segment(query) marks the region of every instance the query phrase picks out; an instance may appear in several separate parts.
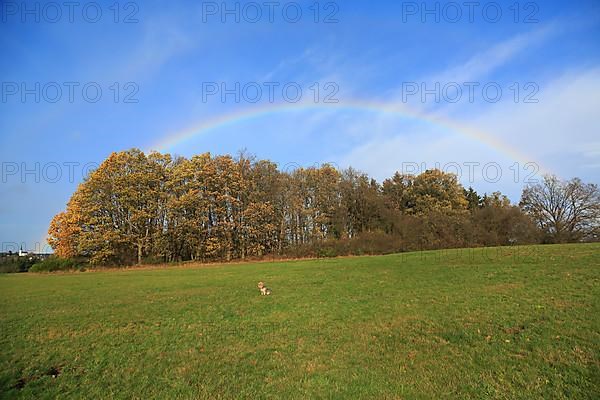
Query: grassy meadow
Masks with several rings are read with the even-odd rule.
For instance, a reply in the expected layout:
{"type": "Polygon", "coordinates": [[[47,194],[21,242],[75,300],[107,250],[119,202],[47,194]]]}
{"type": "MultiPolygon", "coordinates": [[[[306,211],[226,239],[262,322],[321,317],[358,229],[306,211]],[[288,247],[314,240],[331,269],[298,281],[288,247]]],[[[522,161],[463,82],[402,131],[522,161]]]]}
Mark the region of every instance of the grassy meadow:
{"type": "Polygon", "coordinates": [[[0,398],[87,398],[186,399],[273,398],[480,399],[587,399],[600,398],[600,244],[565,245],[438,251],[381,256],[294,261],[55,274],[16,274],[0,276],[0,398]],[[273,291],[273,296],[260,296],[255,284],[263,279],[273,291]]]}

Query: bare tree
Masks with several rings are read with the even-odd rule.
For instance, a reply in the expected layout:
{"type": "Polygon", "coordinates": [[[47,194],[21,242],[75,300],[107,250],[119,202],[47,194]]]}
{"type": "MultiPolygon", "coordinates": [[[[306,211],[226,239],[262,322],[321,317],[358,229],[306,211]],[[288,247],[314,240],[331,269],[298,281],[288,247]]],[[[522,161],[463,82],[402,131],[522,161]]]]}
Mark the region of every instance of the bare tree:
{"type": "Polygon", "coordinates": [[[583,183],[578,177],[568,181],[561,181],[557,176],[549,175],[544,177],[543,182],[529,185],[524,189],[520,204],[521,208],[533,218],[542,230],[543,229],[552,241],[561,242],[584,240],[593,240],[598,238],[600,223],[600,192],[597,185],[583,183]]]}

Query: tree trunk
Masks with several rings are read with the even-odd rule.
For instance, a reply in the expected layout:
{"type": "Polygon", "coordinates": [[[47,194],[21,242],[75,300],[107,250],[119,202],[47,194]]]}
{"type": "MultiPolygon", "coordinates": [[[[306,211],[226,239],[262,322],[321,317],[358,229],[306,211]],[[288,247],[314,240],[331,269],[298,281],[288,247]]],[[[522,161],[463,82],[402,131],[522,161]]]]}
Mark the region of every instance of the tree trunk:
{"type": "Polygon", "coordinates": [[[140,265],[142,260],[142,255],[143,243],[144,242],[138,241],[137,248],[138,248],[137,257],[137,261],[138,265],[140,265]]]}

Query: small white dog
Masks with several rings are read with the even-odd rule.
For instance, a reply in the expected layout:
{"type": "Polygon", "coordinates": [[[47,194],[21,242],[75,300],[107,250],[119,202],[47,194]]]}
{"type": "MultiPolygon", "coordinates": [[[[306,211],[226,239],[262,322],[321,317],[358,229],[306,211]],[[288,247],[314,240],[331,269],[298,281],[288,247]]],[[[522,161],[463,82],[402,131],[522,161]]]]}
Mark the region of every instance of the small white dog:
{"type": "Polygon", "coordinates": [[[271,289],[267,288],[264,283],[262,281],[258,283],[258,287],[260,291],[261,295],[271,295],[272,292],[271,289]]]}

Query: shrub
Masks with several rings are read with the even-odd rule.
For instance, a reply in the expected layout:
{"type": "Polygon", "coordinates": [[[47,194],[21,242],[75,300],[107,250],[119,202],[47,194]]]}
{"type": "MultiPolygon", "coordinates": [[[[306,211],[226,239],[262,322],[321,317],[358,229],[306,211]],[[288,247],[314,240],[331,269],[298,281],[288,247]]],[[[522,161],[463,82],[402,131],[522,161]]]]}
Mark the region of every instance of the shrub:
{"type": "Polygon", "coordinates": [[[20,272],[20,269],[18,263],[14,262],[10,263],[4,263],[0,264],[0,273],[16,273],[20,272]]]}
{"type": "Polygon", "coordinates": [[[16,273],[27,272],[31,267],[37,260],[23,257],[13,256],[11,257],[3,257],[0,261],[0,273],[16,273]]]}
{"type": "Polygon", "coordinates": [[[142,264],[148,265],[152,265],[165,264],[165,260],[163,256],[157,255],[153,255],[155,256],[148,256],[142,259],[142,264]]]}
{"type": "Polygon", "coordinates": [[[333,247],[326,246],[319,249],[318,248],[317,254],[319,258],[331,258],[336,257],[339,255],[337,250],[333,247]]]}
{"type": "Polygon", "coordinates": [[[83,270],[82,265],[76,261],[72,259],[67,259],[56,257],[51,257],[35,264],[28,270],[31,272],[51,272],[62,271],[83,270]]]}
{"type": "Polygon", "coordinates": [[[354,255],[367,255],[384,254],[397,253],[403,251],[403,241],[400,237],[381,232],[363,232],[354,237],[347,245],[347,253],[354,255]]]}

